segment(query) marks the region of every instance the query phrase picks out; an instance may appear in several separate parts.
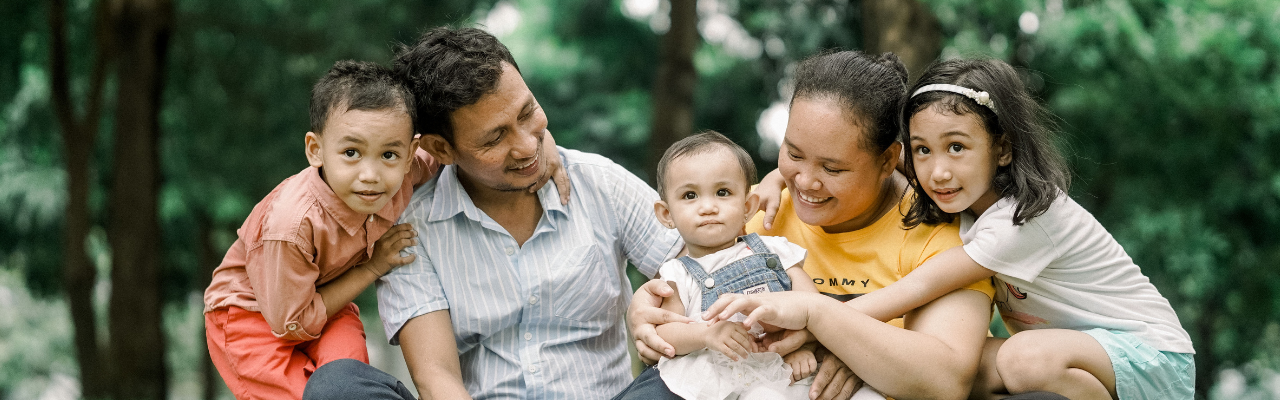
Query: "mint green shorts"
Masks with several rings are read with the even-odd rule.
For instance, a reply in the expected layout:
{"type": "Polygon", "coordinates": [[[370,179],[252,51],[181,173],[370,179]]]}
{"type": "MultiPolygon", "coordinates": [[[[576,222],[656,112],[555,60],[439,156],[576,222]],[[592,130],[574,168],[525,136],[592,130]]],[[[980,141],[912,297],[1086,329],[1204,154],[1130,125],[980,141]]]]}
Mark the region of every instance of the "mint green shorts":
{"type": "Polygon", "coordinates": [[[1100,343],[1107,352],[1116,375],[1116,389],[1120,400],[1161,399],[1181,400],[1192,400],[1194,395],[1195,367],[1193,354],[1158,351],[1137,337],[1128,333],[1096,328],[1084,331],[1100,343]]]}

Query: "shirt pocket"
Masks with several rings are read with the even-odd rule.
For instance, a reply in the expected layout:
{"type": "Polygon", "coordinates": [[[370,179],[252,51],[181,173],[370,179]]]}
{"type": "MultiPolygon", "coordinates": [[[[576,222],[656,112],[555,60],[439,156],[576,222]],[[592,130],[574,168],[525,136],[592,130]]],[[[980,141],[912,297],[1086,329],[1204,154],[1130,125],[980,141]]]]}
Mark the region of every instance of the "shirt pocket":
{"type": "Polygon", "coordinates": [[[553,312],[556,317],[582,322],[601,321],[613,322],[619,315],[620,280],[615,276],[599,249],[595,246],[589,245],[573,249],[567,253],[554,272],[550,295],[553,299],[553,312]]]}

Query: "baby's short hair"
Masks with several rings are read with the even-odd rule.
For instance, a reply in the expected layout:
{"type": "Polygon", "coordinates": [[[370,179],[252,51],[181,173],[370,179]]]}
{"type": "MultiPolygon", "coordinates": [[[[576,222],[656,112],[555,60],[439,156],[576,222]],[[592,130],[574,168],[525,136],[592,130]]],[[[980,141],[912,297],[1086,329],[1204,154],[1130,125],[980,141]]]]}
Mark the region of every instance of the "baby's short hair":
{"type": "Polygon", "coordinates": [[[416,120],[416,110],[413,97],[404,83],[389,69],[375,63],[361,61],[343,60],[335,63],[331,69],[313,85],[310,101],[310,129],[317,134],[321,134],[331,111],[343,106],[343,110],[356,110],[375,111],[393,109],[402,109],[412,120],[416,120]]]}
{"type": "Polygon", "coordinates": [[[685,156],[690,156],[710,152],[717,145],[722,146],[735,156],[743,172],[748,187],[756,182],[757,174],[754,162],[748,153],[741,147],[725,136],[715,131],[707,130],[680,140],[670,146],[664,153],[657,166],[656,178],[657,188],[661,198],[666,201],[666,174],[670,163],[677,158],[685,156]]]}

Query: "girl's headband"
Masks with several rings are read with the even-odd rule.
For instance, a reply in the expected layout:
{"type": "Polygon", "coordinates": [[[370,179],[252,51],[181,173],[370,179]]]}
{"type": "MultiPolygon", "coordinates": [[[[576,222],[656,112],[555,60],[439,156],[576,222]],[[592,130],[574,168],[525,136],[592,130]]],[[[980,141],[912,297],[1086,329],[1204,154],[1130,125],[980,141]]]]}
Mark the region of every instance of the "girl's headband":
{"type": "Polygon", "coordinates": [[[968,88],[956,85],[948,84],[931,84],[918,88],[910,97],[914,97],[923,93],[933,91],[941,91],[950,92],[962,95],[971,99],[977,103],[988,108],[994,113],[999,114],[996,110],[994,102],[990,97],[989,93],[985,91],[978,91],[968,88]]]}

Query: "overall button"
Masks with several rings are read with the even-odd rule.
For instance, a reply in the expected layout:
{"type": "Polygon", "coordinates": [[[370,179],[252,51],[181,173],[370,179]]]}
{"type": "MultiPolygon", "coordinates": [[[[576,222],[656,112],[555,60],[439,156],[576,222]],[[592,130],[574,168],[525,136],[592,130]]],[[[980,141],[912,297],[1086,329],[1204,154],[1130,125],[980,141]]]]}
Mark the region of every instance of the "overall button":
{"type": "Polygon", "coordinates": [[[705,279],[703,283],[706,288],[712,288],[716,285],[714,279],[709,277],[705,279]]]}
{"type": "Polygon", "coordinates": [[[774,258],[768,258],[766,262],[768,268],[773,269],[777,269],[778,267],[778,260],[774,258]]]}
{"type": "Polygon", "coordinates": [[[526,332],[524,335],[525,340],[531,340],[533,336],[532,333],[530,333],[526,332]]]}
{"type": "Polygon", "coordinates": [[[536,296],[530,296],[529,301],[528,299],[529,304],[534,305],[532,304],[537,304],[538,301],[538,297],[536,296]]]}

